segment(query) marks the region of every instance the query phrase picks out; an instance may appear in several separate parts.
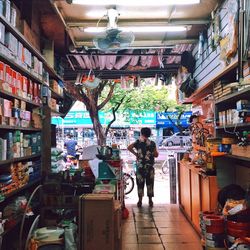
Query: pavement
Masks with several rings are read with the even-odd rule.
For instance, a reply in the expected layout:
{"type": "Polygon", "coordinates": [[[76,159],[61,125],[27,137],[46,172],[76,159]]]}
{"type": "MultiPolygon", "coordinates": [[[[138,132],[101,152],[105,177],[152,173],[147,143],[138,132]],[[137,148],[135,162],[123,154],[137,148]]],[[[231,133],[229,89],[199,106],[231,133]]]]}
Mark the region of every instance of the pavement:
{"type": "MultiPolygon", "coordinates": [[[[169,204],[170,202],[170,192],[169,179],[169,175],[166,175],[162,173],[161,167],[164,161],[166,160],[167,156],[167,150],[160,150],[159,152],[159,156],[156,160],[155,167],[155,181],[154,185],[155,195],[153,199],[155,205],[156,204],[169,204]]],[[[136,179],[134,175],[133,177],[135,182],[135,186],[132,192],[129,194],[125,196],[125,204],[136,204],[138,200],[136,181],[136,179]]],[[[130,168],[132,167],[132,163],[135,159],[134,155],[133,155],[126,150],[123,150],[121,156],[123,160],[127,162],[130,168]]],[[[148,204],[148,200],[146,194],[146,188],[145,186],[144,192],[145,194],[143,200],[143,205],[144,205],[148,204]]]]}

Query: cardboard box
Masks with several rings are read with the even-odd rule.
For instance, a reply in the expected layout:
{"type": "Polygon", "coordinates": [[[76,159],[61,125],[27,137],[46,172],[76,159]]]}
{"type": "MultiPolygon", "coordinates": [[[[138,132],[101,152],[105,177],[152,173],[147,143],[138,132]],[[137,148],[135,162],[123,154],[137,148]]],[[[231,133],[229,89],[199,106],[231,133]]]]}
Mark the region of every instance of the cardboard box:
{"type": "Polygon", "coordinates": [[[80,240],[79,245],[79,250],[114,250],[114,213],[113,209],[114,205],[113,195],[103,194],[89,194],[80,196],[79,205],[79,236],[80,240]]]}
{"type": "Polygon", "coordinates": [[[4,63],[0,61],[0,81],[4,81],[5,79],[5,64],[4,63]]]}

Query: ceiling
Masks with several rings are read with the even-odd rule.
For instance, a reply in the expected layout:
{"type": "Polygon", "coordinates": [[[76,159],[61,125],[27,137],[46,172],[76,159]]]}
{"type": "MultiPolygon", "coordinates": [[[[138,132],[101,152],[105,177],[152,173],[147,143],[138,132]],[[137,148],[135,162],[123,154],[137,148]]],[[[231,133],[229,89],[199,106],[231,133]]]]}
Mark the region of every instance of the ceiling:
{"type": "MultiPolygon", "coordinates": [[[[153,76],[157,73],[176,73],[178,69],[180,61],[180,56],[183,51],[192,49],[194,44],[198,42],[199,32],[205,29],[209,23],[211,13],[219,3],[219,0],[201,0],[199,4],[191,5],[149,6],[128,6],[88,5],[70,4],[63,0],[51,0],[51,4],[63,23],[70,39],[67,44],[68,50],[67,55],[68,65],[70,70],[66,70],[65,79],[70,80],[76,77],[77,72],[88,72],[89,69],[94,69],[98,74],[102,73],[103,78],[119,78],[120,75],[137,74],[145,77],[149,77],[153,76]],[[188,26],[188,30],[179,32],[146,32],[134,33],[135,39],[133,43],[125,50],[120,51],[116,53],[104,53],[94,49],[93,38],[98,34],[83,32],[86,27],[107,27],[108,19],[103,15],[107,14],[107,9],[113,7],[119,12],[118,23],[118,27],[130,26],[164,26],[183,25],[188,26]]],[[[139,2],[143,0],[134,0],[139,2]]]]}

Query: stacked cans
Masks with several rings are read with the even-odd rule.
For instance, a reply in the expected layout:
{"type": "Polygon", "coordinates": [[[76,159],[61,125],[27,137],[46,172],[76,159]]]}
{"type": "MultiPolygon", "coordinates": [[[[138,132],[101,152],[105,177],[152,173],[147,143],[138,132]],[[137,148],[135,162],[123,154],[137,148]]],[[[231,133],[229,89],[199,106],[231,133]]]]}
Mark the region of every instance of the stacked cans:
{"type": "Polygon", "coordinates": [[[202,236],[204,244],[207,250],[222,250],[226,248],[224,248],[225,232],[225,225],[224,218],[223,216],[215,215],[214,213],[210,212],[201,212],[200,215],[200,223],[202,236]]]}
{"type": "MultiPolygon", "coordinates": [[[[227,233],[227,242],[230,247],[234,244],[236,239],[239,238],[250,237],[250,222],[244,222],[232,221],[228,220],[226,223],[227,233]]],[[[250,249],[250,245],[246,246],[248,245],[241,244],[241,248],[238,249],[249,249],[250,249]]],[[[239,248],[235,248],[237,249],[239,248]]]]}

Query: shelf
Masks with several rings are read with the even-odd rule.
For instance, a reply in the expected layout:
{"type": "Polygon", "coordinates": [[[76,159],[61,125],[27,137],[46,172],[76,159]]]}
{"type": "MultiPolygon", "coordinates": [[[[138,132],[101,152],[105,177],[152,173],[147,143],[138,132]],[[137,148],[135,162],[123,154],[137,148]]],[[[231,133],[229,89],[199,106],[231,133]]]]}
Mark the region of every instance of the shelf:
{"type": "Polygon", "coordinates": [[[33,155],[22,157],[10,159],[2,161],[0,161],[0,166],[3,165],[9,164],[12,163],[26,161],[31,159],[36,158],[41,156],[41,154],[36,154],[34,155],[33,155]]]}
{"type": "Polygon", "coordinates": [[[41,131],[41,129],[39,128],[26,128],[15,126],[4,125],[0,125],[0,129],[14,130],[27,131],[41,131]]]}
{"type": "Polygon", "coordinates": [[[60,80],[62,80],[62,79],[55,71],[55,70],[50,67],[46,61],[46,60],[37,49],[34,48],[18,30],[14,27],[2,16],[0,16],[0,20],[5,26],[5,30],[9,30],[24,46],[32,52],[32,54],[36,56],[39,60],[41,60],[44,65],[46,69],[53,78],[60,80]]]}
{"type": "Polygon", "coordinates": [[[189,97],[183,100],[182,104],[188,104],[192,103],[196,100],[204,97],[211,92],[212,94],[213,88],[213,84],[214,82],[222,77],[233,69],[237,67],[238,63],[238,61],[236,60],[229,65],[223,69],[211,79],[205,84],[199,88],[189,97]]]}
{"type": "Polygon", "coordinates": [[[54,110],[51,110],[51,116],[64,116],[65,114],[59,112],[54,110]]]}
{"type": "Polygon", "coordinates": [[[11,97],[17,99],[18,99],[34,106],[41,107],[42,105],[26,99],[22,97],[18,96],[3,90],[0,90],[0,95],[3,96],[11,97]]]}
{"type": "Polygon", "coordinates": [[[13,68],[20,73],[25,75],[32,80],[40,84],[43,84],[43,80],[37,77],[24,67],[20,65],[12,59],[0,53],[0,60],[11,66],[13,68]]]}
{"type": "Polygon", "coordinates": [[[229,155],[229,154],[223,157],[231,158],[237,160],[249,161],[250,163],[250,158],[248,157],[244,157],[233,155],[229,155]]]}
{"type": "Polygon", "coordinates": [[[237,130],[237,128],[246,127],[250,126],[250,123],[241,123],[237,124],[233,124],[220,126],[218,126],[214,128],[219,130],[220,129],[235,128],[235,126],[237,130]]]}
{"type": "Polygon", "coordinates": [[[227,103],[235,102],[240,99],[249,98],[250,96],[250,87],[246,87],[248,88],[245,88],[239,91],[225,96],[216,101],[215,102],[216,105],[224,103],[223,104],[223,106],[226,102],[227,103]]]}
{"type": "Polygon", "coordinates": [[[50,86],[46,85],[43,85],[49,88],[51,92],[52,96],[52,98],[54,98],[57,99],[55,98],[63,99],[64,97],[54,91],[50,86]]]}
{"type": "Polygon", "coordinates": [[[0,204],[6,200],[7,199],[24,190],[27,189],[32,186],[40,182],[41,180],[41,178],[38,178],[38,179],[31,182],[27,184],[20,188],[19,188],[5,196],[5,200],[3,200],[0,204]]]}

